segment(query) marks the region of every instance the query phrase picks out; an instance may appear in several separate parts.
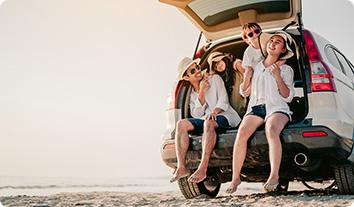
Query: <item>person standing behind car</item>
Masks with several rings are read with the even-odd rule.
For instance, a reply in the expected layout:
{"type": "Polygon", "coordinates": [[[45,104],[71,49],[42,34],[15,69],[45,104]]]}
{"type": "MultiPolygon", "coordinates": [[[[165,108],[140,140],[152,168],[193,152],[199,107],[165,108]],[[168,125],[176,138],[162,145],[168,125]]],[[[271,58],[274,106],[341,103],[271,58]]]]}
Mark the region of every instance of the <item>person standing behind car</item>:
{"type": "Polygon", "coordinates": [[[238,70],[232,62],[232,55],[228,53],[212,52],[208,58],[208,63],[210,68],[210,74],[217,74],[223,79],[225,87],[229,96],[230,104],[236,111],[241,117],[245,114],[247,101],[244,97],[239,94],[239,88],[243,78],[241,77],[243,76],[242,72],[238,70]]]}
{"type": "Polygon", "coordinates": [[[191,84],[192,88],[190,96],[190,110],[192,118],[188,118],[177,121],[175,141],[177,160],[177,167],[170,181],[173,182],[189,175],[189,173],[186,167],[186,156],[190,142],[189,133],[194,132],[199,133],[203,132],[202,137],[202,158],[197,170],[190,176],[189,181],[197,183],[203,181],[206,177],[207,168],[211,154],[216,143],[216,130],[224,130],[228,127],[234,127],[238,125],[241,119],[237,113],[229,104],[228,97],[223,81],[220,76],[214,75],[202,77],[201,71],[199,67],[199,59],[192,60],[186,56],[179,64],[178,68],[179,74],[178,79],[187,81],[191,84]]]}
{"type": "Polygon", "coordinates": [[[237,59],[234,64],[234,67],[241,71],[243,74],[243,81],[240,86],[242,89],[249,88],[250,83],[253,72],[253,67],[257,64],[264,59],[261,52],[259,43],[258,38],[262,31],[261,26],[256,23],[252,22],[254,23],[248,23],[244,25],[243,25],[241,34],[244,41],[249,45],[246,49],[244,53],[242,61],[237,59]]]}
{"type": "Polygon", "coordinates": [[[282,146],[280,140],[280,134],[284,127],[291,119],[291,112],[287,103],[291,102],[294,95],[293,79],[294,75],[293,69],[289,66],[285,64],[278,66],[276,61],[285,60],[293,56],[290,46],[293,41],[290,35],[282,31],[272,34],[262,33],[260,40],[261,50],[266,58],[255,66],[251,85],[242,91],[245,96],[249,96],[244,91],[250,91],[250,99],[247,111],[241,123],[236,136],[233,153],[233,171],[232,180],[227,192],[232,193],[236,191],[238,186],[241,182],[240,175],[243,164],[246,156],[248,140],[258,127],[265,124],[265,132],[269,148],[269,157],[271,170],[268,178],[264,186],[265,191],[275,191],[279,183],[279,170],[281,162],[282,152],[282,146]]]}
{"type": "MultiPolygon", "coordinates": [[[[246,49],[244,53],[242,61],[240,59],[236,59],[234,63],[234,68],[236,68],[243,73],[243,80],[240,86],[240,88],[244,91],[245,95],[251,91],[246,91],[243,89],[247,89],[251,83],[251,80],[253,72],[253,67],[263,60],[264,58],[260,49],[259,39],[258,38],[262,31],[261,27],[257,23],[251,22],[253,23],[248,23],[244,25],[243,24],[241,36],[242,34],[242,39],[249,45],[246,49]]],[[[279,61],[276,63],[279,67],[280,66],[286,62],[284,61],[279,61]]]]}

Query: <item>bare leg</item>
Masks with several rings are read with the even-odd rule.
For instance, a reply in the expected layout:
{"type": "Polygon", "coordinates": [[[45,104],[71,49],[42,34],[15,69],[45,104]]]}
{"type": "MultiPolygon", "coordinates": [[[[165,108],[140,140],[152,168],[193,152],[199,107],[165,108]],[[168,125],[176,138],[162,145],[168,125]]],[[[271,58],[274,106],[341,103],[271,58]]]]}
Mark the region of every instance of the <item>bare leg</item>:
{"type": "Polygon", "coordinates": [[[186,119],[183,119],[179,121],[178,120],[176,130],[175,141],[177,160],[177,168],[174,173],[170,181],[171,182],[177,181],[178,180],[183,177],[188,176],[188,171],[186,168],[186,160],[185,160],[189,145],[189,136],[188,132],[194,129],[193,125],[186,119]]]}
{"type": "Polygon", "coordinates": [[[279,182],[279,172],[282,156],[282,147],[280,139],[280,134],[283,129],[289,120],[289,118],[285,115],[281,113],[274,113],[266,120],[265,129],[266,136],[268,141],[269,149],[269,157],[271,169],[269,178],[268,179],[264,186],[265,190],[269,191],[273,191],[277,189],[276,188],[279,182]]]}
{"type": "Polygon", "coordinates": [[[236,191],[238,186],[241,182],[240,175],[243,164],[246,156],[247,150],[247,141],[250,137],[256,130],[258,127],[264,123],[263,119],[257,116],[252,115],[248,115],[243,118],[243,119],[238,130],[236,137],[235,143],[233,149],[233,170],[232,179],[231,183],[229,187],[226,191],[228,193],[232,193],[236,191]]]}
{"type": "Polygon", "coordinates": [[[204,123],[204,131],[202,139],[202,158],[197,170],[192,174],[188,180],[192,182],[198,183],[202,181],[206,178],[206,174],[208,165],[210,158],[212,152],[216,143],[216,134],[215,130],[218,126],[215,120],[206,120],[204,123]]]}

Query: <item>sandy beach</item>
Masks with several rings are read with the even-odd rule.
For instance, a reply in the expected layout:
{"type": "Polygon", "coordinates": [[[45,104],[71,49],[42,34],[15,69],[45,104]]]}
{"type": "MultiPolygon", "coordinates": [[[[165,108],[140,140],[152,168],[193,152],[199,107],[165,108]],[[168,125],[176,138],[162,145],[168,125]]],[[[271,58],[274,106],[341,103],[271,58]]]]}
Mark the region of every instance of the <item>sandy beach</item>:
{"type": "Polygon", "coordinates": [[[339,195],[335,192],[323,191],[290,191],[286,193],[279,194],[269,193],[254,193],[243,195],[228,195],[222,191],[216,198],[210,198],[203,196],[193,199],[186,199],[178,192],[151,193],[113,192],[97,192],[75,193],[63,193],[46,196],[16,196],[0,197],[2,204],[7,207],[14,206],[47,207],[56,206],[56,207],[69,206],[86,206],[90,207],[109,206],[211,206],[260,206],[284,206],[293,207],[304,206],[315,207],[324,206],[329,207],[350,206],[354,206],[354,195],[339,195]]]}
{"type": "MultiPolygon", "coordinates": [[[[259,206],[290,206],[288,207],[308,206],[345,207],[354,206],[354,195],[340,195],[336,189],[330,191],[318,190],[309,190],[300,182],[290,182],[288,192],[278,194],[274,193],[265,193],[261,183],[253,183],[243,182],[236,193],[230,195],[225,192],[228,185],[228,183],[223,184],[217,197],[213,199],[203,195],[193,199],[185,199],[179,189],[177,183],[168,183],[168,177],[146,178],[121,178],[117,179],[97,180],[92,179],[36,178],[30,177],[21,179],[17,177],[6,177],[2,179],[4,186],[0,188],[0,201],[3,206],[9,207],[13,206],[28,207],[58,207],[75,206],[92,207],[115,206],[211,206],[235,206],[240,207],[259,206]]],[[[308,183],[315,187],[322,187],[328,185],[328,183],[319,184],[313,183],[308,183]]]]}

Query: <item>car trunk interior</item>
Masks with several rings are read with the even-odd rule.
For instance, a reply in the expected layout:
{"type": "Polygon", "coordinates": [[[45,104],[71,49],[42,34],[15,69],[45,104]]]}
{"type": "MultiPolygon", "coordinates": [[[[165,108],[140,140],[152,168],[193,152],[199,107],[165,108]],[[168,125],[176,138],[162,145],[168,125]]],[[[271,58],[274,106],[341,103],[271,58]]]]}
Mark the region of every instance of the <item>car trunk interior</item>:
{"type": "MultiPolygon", "coordinates": [[[[294,80],[295,94],[293,99],[289,106],[292,112],[292,120],[289,124],[294,124],[302,122],[305,117],[306,117],[308,109],[306,93],[304,91],[306,80],[305,82],[305,76],[303,72],[305,68],[302,68],[300,63],[297,57],[301,57],[301,54],[298,54],[287,60],[286,64],[290,65],[294,71],[294,80]]],[[[242,59],[244,51],[248,45],[241,39],[232,40],[215,45],[208,49],[206,53],[201,57],[202,60],[200,64],[203,70],[207,69],[209,66],[207,62],[208,55],[212,52],[217,51],[227,53],[231,53],[234,58],[242,59]]],[[[190,117],[189,108],[189,99],[188,99],[191,88],[188,90],[184,90],[185,92],[182,117],[190,117]]],[[[300,38],[299,32],[296,30],[290,30],[293,32],[289,32],[297,43],[300,38]]],[[[295,47],[293,44],[292,50],[298,52],[302,50],[295,49],[295,47]]],[[[238,91],[234,91],[231,93],[238,93],[238,91]]],[[[231,107],[236,108],[235,105],[231,107]]],[[[297,44],[298,47],[301,44],[297,44]]]]}

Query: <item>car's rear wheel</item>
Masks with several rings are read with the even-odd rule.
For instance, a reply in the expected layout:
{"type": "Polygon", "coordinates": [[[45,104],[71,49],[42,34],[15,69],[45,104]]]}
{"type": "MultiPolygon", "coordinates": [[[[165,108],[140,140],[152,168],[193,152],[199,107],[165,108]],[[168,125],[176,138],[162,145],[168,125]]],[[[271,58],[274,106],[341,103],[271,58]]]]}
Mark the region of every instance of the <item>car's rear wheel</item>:
{"type": "Polygon", "coordinates": [[[284,192],[288,191],[289,183],[289,181],[287,180],[280,180],[276,190],[278,192],[284,192]]]}
{"type": "Polygon", "coordinates": [[[203,194],[208,196],[211,197],[216,197],[220,189],[221,184],[214,178],[212,177],[207,177],[204,181],[199,183],[195,183],[189,182],[187,177],[184,177],[178,180],[178,184],[180,189],[185,198],[190,199],[195,198],[203,194]]]}
{"type": "Polygon", "coordinates": [[[335,169],[335,178],[336,184],[340,193],[345,194],[354,194],[354,165],[342,165],[340,166],[336,166],[335,169]]]}

